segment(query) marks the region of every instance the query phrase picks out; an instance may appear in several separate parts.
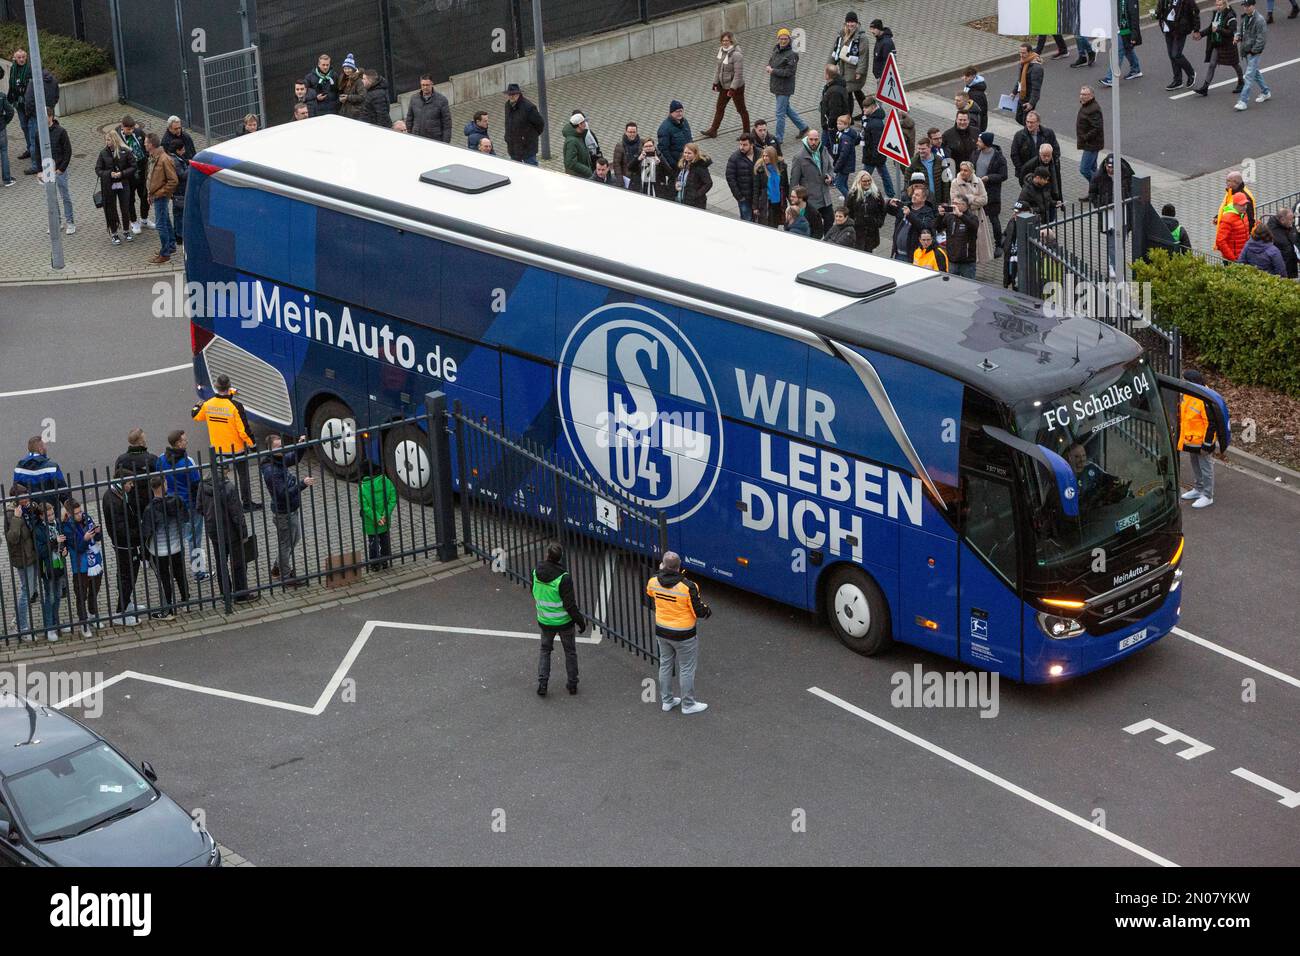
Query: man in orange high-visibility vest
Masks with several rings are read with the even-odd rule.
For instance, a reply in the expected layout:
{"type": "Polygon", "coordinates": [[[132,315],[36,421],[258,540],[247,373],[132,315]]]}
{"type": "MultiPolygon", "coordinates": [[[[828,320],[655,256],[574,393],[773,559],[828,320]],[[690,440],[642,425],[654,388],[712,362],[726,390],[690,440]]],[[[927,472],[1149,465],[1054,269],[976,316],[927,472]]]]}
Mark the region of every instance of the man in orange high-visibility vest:
{"type": "MultiPolygon", "coordinates": [[[[216,395],[192,408],[192,420],[207,423],[211,448],[222,455],[241,455],[253,447],[254,442],[243,405],[234,398],[236,391],[232,386],[228,376],[221,374],[215,380],[216,395]]],[[[253,501],[252,496],[248,458],[238,458],[234,463],[244,510],[251,511],[262,509],[262,505],[253,501]]]]}
{"type": "Polygon", "coordinates": [[[701,601],[699,587],[692,581],[687,580],[681,570],[681,557],[672,551],[663,554],[658,574],[650,578],[645,590],[645,600],[654,606],[656,636],[660,657],[659,678],[662,710],[667,713],[680,703],[684,715],[703,712],[708,705],[694,698],[694,681],[698,660],[697,620],[711,616],[711,609],[701,601]],[[675,660],[679,671],[680,697],[672,694],[672,673],[675,660]]]}
{"type": "MultiPolygon", "coordinates": [[[[1214,482],[1212,453],[1216,436],[1203,400],[1184,394],[1179,402],[1179,425],[1178,450],[1187,452],[1194,478],[1193,488],[1182,494],[1181,498],[1192,502],[1192,507],[1199,509],[1213,505],[1214,482]]],[[[1204,379],[1201,373],[1194,369],[1187,369],[1184,374],[1185,381],[1204,386],[1204,379]]]]}

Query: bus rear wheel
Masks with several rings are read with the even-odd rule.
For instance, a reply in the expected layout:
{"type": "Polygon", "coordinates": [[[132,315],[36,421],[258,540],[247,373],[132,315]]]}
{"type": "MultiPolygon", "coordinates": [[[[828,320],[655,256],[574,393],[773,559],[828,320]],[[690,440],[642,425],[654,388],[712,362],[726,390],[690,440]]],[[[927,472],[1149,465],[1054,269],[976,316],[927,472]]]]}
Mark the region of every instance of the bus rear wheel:
{"type": "Polygon", "coordinates": [[[866,656],[875,656],[892,645],[891,622],[888,604],[876,583],[861,569],[843,565],[832,572],[826,583],[825,604],[831,627],[840,642],[856,653],[866,656]]]}
{"type": "Polygon", "coordinates": [[[354,413],[344,404],[335,400],[328,400],[320,405],[313,413],[310,424],[310,438],[323,441],[317,448],[317,457],[325,469],[337,478],[348,480],[356,479],[360,472],[360,463],[364,452],[357,434],[357,425],[354,413]]]}
{"type": "Polygon", "coordinates": [[[385,470],[402,497],[422,505],[431,504],[433,496],[432,465],[428,450],[428,436],[418,427],[408,424],[401,424],[387,430],[384,440],[384,460],[385,470]]]}

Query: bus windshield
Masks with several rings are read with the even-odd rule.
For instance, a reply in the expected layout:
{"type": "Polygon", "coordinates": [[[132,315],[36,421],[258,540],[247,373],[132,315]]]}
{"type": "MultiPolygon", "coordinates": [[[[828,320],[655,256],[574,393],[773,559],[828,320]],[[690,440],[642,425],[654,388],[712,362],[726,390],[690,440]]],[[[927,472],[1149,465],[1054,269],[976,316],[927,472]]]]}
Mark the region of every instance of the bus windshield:
{"type": "Polygon", "coordinates": [[[1024,402],[1015,408],[1016,424],[1022,438],[1055,451],[1069,463],[1079,487],[1079,516],[1067,517],[1061,509],[1053,477],[1040,465],[1030,468],[1029,484],[1037,563],[1040,567],[1058,564],[1111,540],[1136,536],[1166,517],[1177,501],[1170,437],[1155,376],[1145,362],[1140,360],[1098,372],[1078,388],[1043,399],[1024,402]]]}

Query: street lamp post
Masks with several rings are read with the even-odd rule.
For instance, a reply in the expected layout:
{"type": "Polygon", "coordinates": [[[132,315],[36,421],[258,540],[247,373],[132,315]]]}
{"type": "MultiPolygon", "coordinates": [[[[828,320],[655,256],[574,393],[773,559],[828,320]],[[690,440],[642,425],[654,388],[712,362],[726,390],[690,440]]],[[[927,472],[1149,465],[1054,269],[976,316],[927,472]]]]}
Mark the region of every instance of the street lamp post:
{"type": "Polygon", "coordinates": [[[31,82],[34,94],[35,112],[34,122],[37,128],[37,143],[41,160],[40,178],[45,183],[48,226],[51,244],[51,267],[60,270],[64,268],[63,250],[59,228],[59,214],[54,162],[50,150],[50,141],[40,48],[33,0],[25,0],[25,8],[32,72],[31,82]]]}
{"type": "Polygon", "coordinates": [[[549,140],[550,128],[546,87],[543,28],[542,21],[541,0],[532,0],[532,12],[534,32],[536,76],[538,89],[538,108],[545,124],[540,139],[540,155],[543,160],[551,159],[549,140]]]}

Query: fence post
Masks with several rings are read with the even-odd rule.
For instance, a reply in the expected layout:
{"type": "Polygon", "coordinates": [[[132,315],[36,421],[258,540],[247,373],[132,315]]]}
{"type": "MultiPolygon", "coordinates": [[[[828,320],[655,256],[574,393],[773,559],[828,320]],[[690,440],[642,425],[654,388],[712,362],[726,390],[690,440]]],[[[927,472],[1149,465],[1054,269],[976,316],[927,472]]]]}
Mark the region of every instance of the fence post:
{"type": "Polygon", "coordinates": [[[1151,188],[1151,179],[1147,176],[1134,176],[1132,181],[1133,187],[1133,197],[1126,223],[1132,223],[1132,243],[1131,250],[1132,262],[1144,258],[1148,252],[1147,245],[1146,213],[1150,206],[1151,188]]]}
{"type": "Polygon", "coordinates": [[[1031,262],[1031,246],[1029,239],[1032,227],[1036,236],[1037,218],[1031,213],[1022,212],[1016,215],[1012,224],[1016,231],[1017,264],[1016,277],[1016,291],[1026,294],[1033,294],[1030,280],[1031,270],[1037,269],[1037,262],[1031,262]]]}
{"type": "Polygon", "coordinates": [[[470,510],[470,494],[467,481],[468,471],[467,459],[468,451],[466,446],[461,404],[458,400],[454,405],[453,412],[455,432],[455,443],[457,450],[457,467],[460,492],[461,528],[461,543],[466,551],[472,553],[471,519],[470,510]]]}
{"type": "MultiPolygon", "coordinates": [[[[229,558],[231,543],[225,527],[225,464],[221,455],[211,446],[209,450],[210,473],[213,490],[215,534],[216,543],[213,572],[217,574],[218,586],[223,579],[227,585],[222,590],[224,613],[228,615],[233,613],[234,581],[229,562],[229,558]]],[[[242,540],[238,546],[244,546],[242,540]]]]}
{"type": "Polygon", "coordinates": [[[427,441],[430,458],[429,480],[431,484],[437,540],[436,554],[440,562],[454,561],[458,555],[456,542],[447,404],[446,395],[441,390],[426,393],[425,399],[427,418],[427,441]]]}

